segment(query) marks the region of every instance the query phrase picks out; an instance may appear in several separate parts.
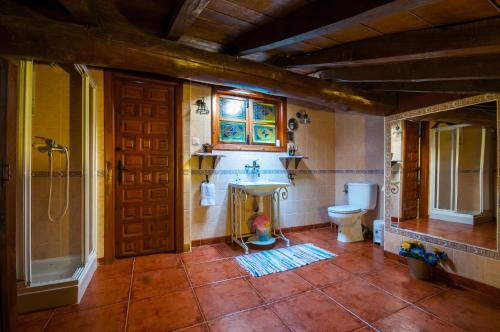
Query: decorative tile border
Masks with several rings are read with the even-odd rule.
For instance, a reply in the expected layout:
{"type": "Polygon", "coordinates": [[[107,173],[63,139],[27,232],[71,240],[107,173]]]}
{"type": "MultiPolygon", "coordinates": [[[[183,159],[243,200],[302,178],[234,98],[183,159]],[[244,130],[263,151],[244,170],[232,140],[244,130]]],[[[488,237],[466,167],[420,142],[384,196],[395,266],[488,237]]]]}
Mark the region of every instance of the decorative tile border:
{"type": "MultiPolygon", "coordinates": [[[[391,173],[391,124],[392,122],[440,112],[481,103],[493,101],[497,101],[497,105],[500,105],[500,94],[484,94],[435,105],[385,117],[384,144],[385,167],[384,179],[385,187],[390,189],[391,173]]],[[[391,226],[390,194],[386,192],[384,203],[385,227],[385,231],[418,240],[482,256],[495,259],[500,260],[500,227],[498,227],[498,222],[500,219],[500,203],[497,208],[497,250],[488,249],[450,240],[413,231],[406,230],[391,226]]],[[[497,165],[500,161],[500,136],[497,135],[497,165]]],[[[497,202],[500,197],[500,189],[497,185],[497,202]]],[[[497,182],[500,181],[499,175],[497,172],[497,182]]],[[[497,131],[499,127],[497,121],[497,131]]]]}
{"type": "MultiPolygon", "coordinates": [[[[45,178],[50,177],[50,172],[46,171],[32,171],[32,177],[35,178],[45,178]]],[[[62,171],[54,171],[53,173],[53,177],[67,177],[68,172],[62,171]]],[[[69,177],[82,177],[82,172],[80,171],[70,171],[69,173],[69,177]]]]}
{"type": "MultiPolygon", "coordinates": [[[[272,169],[270,170],[261,170],[259,174],[288,174],[292,173],[297,174],[380,174],[380,175],[384,174],[384,169],[369,169],[365,170],[345,169],[333,170],[329,169],[309,170],[294,170],[272,169]]],[[[226,175],[247,174],[245,170],[237,169],[228,169],[224,170],[220,169],[196,169],[191,171],[191,175],[226,175]]]]}

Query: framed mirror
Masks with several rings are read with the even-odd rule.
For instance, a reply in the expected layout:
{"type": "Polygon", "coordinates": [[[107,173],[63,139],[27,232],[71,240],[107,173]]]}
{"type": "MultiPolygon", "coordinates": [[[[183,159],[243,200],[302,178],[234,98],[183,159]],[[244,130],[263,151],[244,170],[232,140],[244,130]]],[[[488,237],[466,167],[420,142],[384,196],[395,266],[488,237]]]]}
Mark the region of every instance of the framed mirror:
{"type": "Polygon", "coordinates": [[[385,213],[386,231],[443,246],[492,257],[500,258],[498,241],[499,233],[498,218],[499,214],[498,159],[498,114],[500,106],[500,94],[485,94],[390,116],[385,118],[385,213]]]}

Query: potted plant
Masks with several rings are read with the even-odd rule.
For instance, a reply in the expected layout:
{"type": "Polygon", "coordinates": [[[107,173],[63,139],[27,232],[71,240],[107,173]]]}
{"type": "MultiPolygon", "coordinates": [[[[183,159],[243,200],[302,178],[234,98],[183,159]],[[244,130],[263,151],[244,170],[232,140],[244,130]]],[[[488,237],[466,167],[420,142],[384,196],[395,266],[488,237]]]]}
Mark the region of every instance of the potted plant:
{"type": "Polygon", "coordinates": [[[434,267],[438,264],[447,260],[447,256],[445,252],[435,248],[434,251],[426,251],[425,247],[420,242],[408,242],[406,241],[402,243],[399,254],[407,259],[410,274],[413,278],[417,279],[428,280],[431,276],[433,266],[434,267]]]}

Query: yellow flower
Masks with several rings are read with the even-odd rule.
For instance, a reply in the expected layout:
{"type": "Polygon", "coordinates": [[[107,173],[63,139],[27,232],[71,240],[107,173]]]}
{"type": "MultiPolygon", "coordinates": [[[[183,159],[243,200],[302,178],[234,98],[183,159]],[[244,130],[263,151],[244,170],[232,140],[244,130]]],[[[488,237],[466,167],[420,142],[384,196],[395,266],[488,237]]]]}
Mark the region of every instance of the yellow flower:
{"type": "Polygon", "coordinates": [[[401,246],[403,249],[408,250],[410,249],[410,244],[407,242],[403,242],[401,246]]]}

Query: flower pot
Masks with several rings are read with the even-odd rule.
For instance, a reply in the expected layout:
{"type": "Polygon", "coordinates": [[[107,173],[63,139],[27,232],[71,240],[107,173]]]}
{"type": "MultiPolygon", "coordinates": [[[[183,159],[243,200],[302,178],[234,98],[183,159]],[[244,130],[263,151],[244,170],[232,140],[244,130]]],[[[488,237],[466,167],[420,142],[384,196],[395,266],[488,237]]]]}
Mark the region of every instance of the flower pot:
{"type": "Polygon", "coordinates": [[[426,263],[424,261],[409,257],[407,257],[407,260],[410,274],[412,278],[422,280],[427,280],[431,278],[432,272],[432,267],[426,263]]]}

